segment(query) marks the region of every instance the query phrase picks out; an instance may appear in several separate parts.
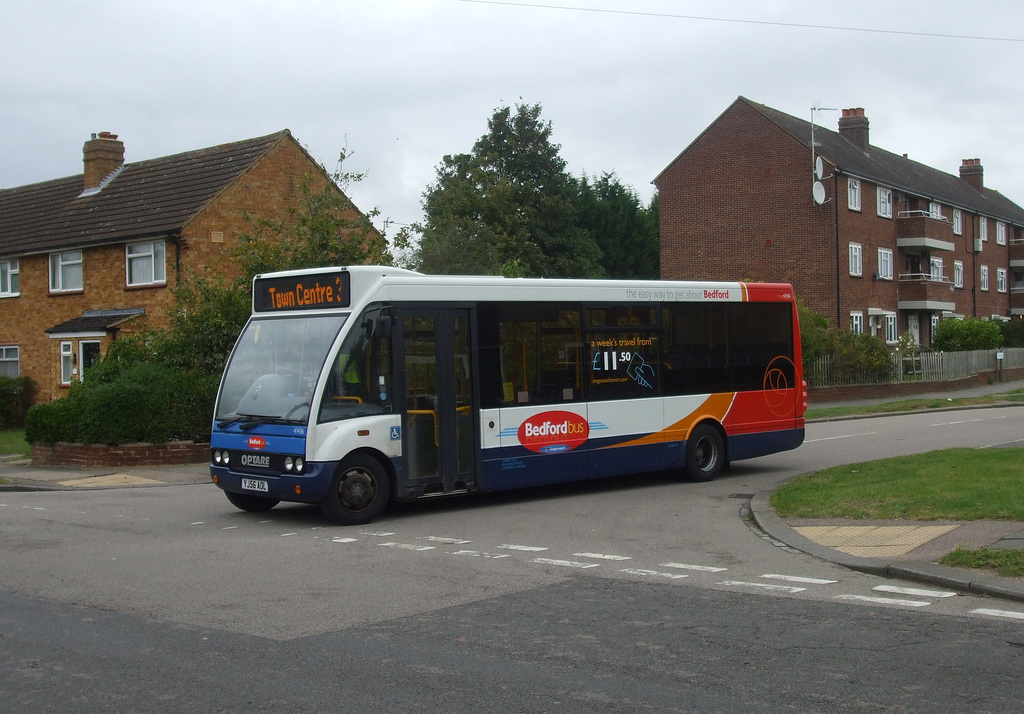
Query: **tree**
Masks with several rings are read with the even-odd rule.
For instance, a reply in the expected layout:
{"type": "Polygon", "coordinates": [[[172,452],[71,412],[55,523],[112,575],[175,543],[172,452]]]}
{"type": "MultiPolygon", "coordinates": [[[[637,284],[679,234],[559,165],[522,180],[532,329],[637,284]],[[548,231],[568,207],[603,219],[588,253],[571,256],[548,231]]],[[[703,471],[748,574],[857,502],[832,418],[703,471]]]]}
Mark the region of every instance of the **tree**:
{"type": "Polygon", "coordinates": [[[600,251],[576,219],[576,186],[559,154],[560,146],[551,142],[552,126],[540,119],[541,105],[517,104],[514,111],[507,106],[498,108],[488,121],[488,133],[481,137],[468,154],[446,155],[436,170],[436,180],[424,193],[425,222],[417,228],[422,235],[418,255],[419,269],[431,273],[517,274],[546,277],[601,277],[600,251]]]}
{"type": "Polygon", "coordinates": [[[658,279],[660,275],[660,254],[658,200],[657,193],[652,199],[651,205],[645,208],[635,190],[622,184],[615,175],[607,172],[592,181],[584,175],[578,182],[577,214],[579,223],[588,233],[602,255],[601,263],[605,273],[609,278],[628,279],[658,279]]]}

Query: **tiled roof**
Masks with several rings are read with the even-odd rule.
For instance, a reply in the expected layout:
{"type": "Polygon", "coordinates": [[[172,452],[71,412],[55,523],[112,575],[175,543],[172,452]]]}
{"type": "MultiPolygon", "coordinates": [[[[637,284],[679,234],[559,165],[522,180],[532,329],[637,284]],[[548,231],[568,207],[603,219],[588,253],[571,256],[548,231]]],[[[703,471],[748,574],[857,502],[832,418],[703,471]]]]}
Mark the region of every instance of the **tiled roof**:
{"type": "Polygon", "coordinates": [[[145,308],[128,308],[126,309],[98,310],[85,311],[82,316],[65,321],[45,330],[48,334],[68,334],[84,332],[104,332],[122,323],[145,314],[145,308]]]}
{"type": "Polygon", "coordinates": [[[0,257],[11,257],[68,248],[78,248],[165,234],[179,229],[212,199],[291,132],[284,130],[270,135],[155,159],[124,164],[119,173],[97,193],[83,196],[83,174],[10,189],[0,189],[0,257]]]}
{"type": "MultiPolygon", "coordinates": [[[[873,145],[865,152],[836,132],[815,124],[814,133],[817,154],[841,171],[901,191],[1019,225],[1024,225],[1024,210],[995,190],[986,188],[979,192],[958,176],[943,172],[873,145]]],[[[741,97],[736,102],[743,102],[796,139],[809,149],[811,140],[811,123],[741,97]]]]}

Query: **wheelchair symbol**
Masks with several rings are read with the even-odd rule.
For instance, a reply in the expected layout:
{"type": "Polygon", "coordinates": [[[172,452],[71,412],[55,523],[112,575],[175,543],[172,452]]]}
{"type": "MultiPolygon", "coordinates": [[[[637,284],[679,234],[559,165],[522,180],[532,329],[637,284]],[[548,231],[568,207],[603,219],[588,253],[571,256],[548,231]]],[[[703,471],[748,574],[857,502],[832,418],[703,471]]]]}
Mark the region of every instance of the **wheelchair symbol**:
{"type": "Polygon", "coordinates": [[[390,439],[393,441],[401,441],[401,426],[392,426],[390,429],[390,439]]]}

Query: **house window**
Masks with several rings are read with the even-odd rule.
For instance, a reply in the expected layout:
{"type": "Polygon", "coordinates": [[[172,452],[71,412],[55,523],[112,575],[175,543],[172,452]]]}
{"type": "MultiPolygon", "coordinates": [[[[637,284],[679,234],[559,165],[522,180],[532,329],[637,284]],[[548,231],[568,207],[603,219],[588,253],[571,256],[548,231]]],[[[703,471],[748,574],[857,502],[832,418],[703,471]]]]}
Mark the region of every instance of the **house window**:
{"type": "Polygon", "coordinates": [[[1007,280],[1008,276],[1006,268],[997,268],[997,292],[1002,293],[1007,293],[1007,280]]]}
{"type": "Polygon", "coordinates": [[[10,260],[6,261],[0,261],[0,297],[4,297],[15,296],[19,294],[19,264],[18,260],[10,260]]]}
{"type": "Polygon", "coordinates": [[[981,240],[987,242],[988,238],[987,229],[987,219],[982,216],[979,219],[979,236],[981,240]]]}
{"type": "Polygon", "coordinates": [[[862,248],[861,244],[851,242],[849,245],[849,274],[852,276],[862,276],[862,248]]]}
{"type": "Polygon", "coordinates": [[[930,341],[932,341],[936,332],[940,319],[939,314],[932,312],[930,319],[930,341]]]}
{"type": "Polygon", "coordinates": [[[897,316],[894,314],[889,314],[885,316],[886,320],[886,334],[885,338],[886,342],[891,344],[898,342],[897,325],[897,316]]]}
{"type": "Polygon", "coordinates": [[[19,346],[0,346],[0,376],[15,378],[20,375],[19,346]]]}
{"type": "Polygon", "coordinates": [[[996,245],[1006,245],[1007,241],[1006,236],[1006,224],[1002,222],[996,222],[996,245]]]}
{"type": "Polygon", "coordinates": [[[953,275],[954,281],[954,287],[963,288],[964,282],[964,262],[957,260],[954,263],[953,275]]]}
{"type": "Polygon", "coordinates": [[[863,312],[859,311],[853,311],[850,313],[851,321],[851,331],[857,334],[862,334],[864,330],[864,319],[863,312]]]}
{"type": "Polygon", "coordinates": [[[929,202],[929,217],[935,219],[940,220],[944,219],[942,212],[942,208],[940,203],[935,202],[929,202]]]}
{"type": "Polygon", "coordinates": [[[956,235],[962,235],[963,231],[962,220],[962,211],[959,209],[954,209],[953,212],[952,225],[953,223],[953,233],[956,235]]]}
{"type": "Polygon", "coordinates": [[[78,291],[83,289],[82,251],[71,251],[60,253],[50,254],[50,292],[78,291]]]}
{"type": "Polygon", "coordinates": [[[943,259],[939,258],[930,258],[930,278],[934,281],[944,281],[944,268],[943,259]]]}
{"type": "Polygon", "coordinates": [[[69,341],[61,341],[60,346],[61,385],[70,385],[74,371],[74,363],[73,344],[69,341]]]}
{"type": "Polygon", "coordinates": [[[884,248],[878,248],[878,275],[879,279],[892,280],[894,268],[893,253],[892,249],[884,248]]]}
{"type": "Polygon", "coordinates": [[[164,283],[166,279],[165,270],[165,245],[163,240],[149,242],[128,244],[126,248],[126,267],[127,285],[132,286],[164,283]]]}
{"type": "Polygon", "coordinates": [[[848,178],[848,210],[861,211],[861,184],[859,180],[851,178],[848,178]]]}
{"type": "Polygon", "coordinates": [[[984,291],[988,291],[989,287],[989,270],[987,265],[981,265],[980,268],[980,289],[984,291]]]}
{"type": "Polygon", "coordinates": [[[889,189],[878,187],[877,190],[877,212],[880,217],[892,218],[892,191],[889,189]]]}

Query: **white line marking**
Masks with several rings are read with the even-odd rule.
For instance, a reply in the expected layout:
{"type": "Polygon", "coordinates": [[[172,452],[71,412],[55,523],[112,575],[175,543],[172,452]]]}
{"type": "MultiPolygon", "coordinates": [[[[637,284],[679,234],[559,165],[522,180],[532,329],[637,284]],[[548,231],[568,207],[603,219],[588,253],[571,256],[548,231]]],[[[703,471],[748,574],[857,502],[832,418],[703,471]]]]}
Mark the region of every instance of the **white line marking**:
{"type": "Polygon", "coordinates": [[[235,529],[239,527],[237,526],[230,526],[222,528],[222,530],[226,530],[235,529]]]}
{"type": "Polygon", "coordinates": [[[264,524],[271,523],[274,521],[271,519],[267,519],[269,520],[263,520],[258,522],[258,524],[264,524]]]}
{"type": "Polygon", "coordinates": [[[875,591],[895,593],[895,594],[910,595],[922,597],[937,597],[941,598],[950,597],[955,597],[958,593],[951,591],[944,591],[910,588],[886,585],[880,585],[871,589],[875,591]]]}
{"type": "Polygon", "coordinates": [[[370,531],[366,532],[360,532],[361,535],[369,536],[382,537],[387,537],[392,536],[396,534],[395,532],[377,532],[370,531]]]}
{"type": "Polygon", "coordinates": [[[287,537],[297,535],[297,532],[288,532],[290,533],[285,533],[281,534],[281,537],[287,537]]]}
{"type": "Polygon", "coordinates": [[[762,583],[752,583],[740,581],[723,581],[718,583],[719,585],[752,587],[762,589],[781,592],[796,593],[806,590],[806,588],[790,586],[778,585],[762,583]]]}
{"type": "Polygon", "coordinates": [[[494,559],[507,558],[512,556],[509,554],[493,554],[480,551],[466,550],[452,551],[451,554],[464,555],[494,559]]]}
{"type": "Polygon", "coordinates": [[[905,600],[889,598],[873,597],[847,594],[836,596],[837,599],[874,603],[874,604],[897,605],[912,607],[923,607],[932,604],[926,601],[905,600]]]}
{"type": "Polygon", "coordinates": [[[827,441],[873,435],[877,432],[867,432],[865,433],[859,433],[851,434],[807,440],[803,443],[823,442],[827,441]]]}
{"type": "Polygon", "coordinates": [[[443,537],[427,536],[421,538],[424,540],[445,544],[454,545],[458,545],[467,544],[471,542],[470,540],[458,539],[457,538],[443,537]]]}
{"type": "Polygon", "coordinates": [[[694,565],[678,563],[663,563],[658,566],[663,567],[683,569],[704,572],[711,572],[715,573],[719,572],[723,572],[727,570],[726,568],[707,566],[694,565]]]}
{"type": "Polygon", "coordinates": [[[426,551],[435,549],[435,546],[428,546],[391,542],[378,543],[380,546],[417,551],[426,551]]]}
{"type": "Polygon", "coordinates": [[[620,572],[636,575],[649,576],[664,577],[674,579],[679,579],[688,577],[688,574],[678,573],[668,573],[651,570],[626,568],[628,569],[621,569],[620,572]]]}
{"type": "Polygon", "coordinates": [[[331,542],[338,543],[347,543],[358,542],[358,539],[353,538],[349,537],[334,537],[331,542]]]}
{"type": "Polygon", "coordinates": [[[976,609],[970,611],[971,614],[975,614],[1009,618],[1018,619],[1024,619],[1024,613],[1020,612],[1006,611],[984,608],[976,609]]]}
{"type": "Polygon", "coordinates": [[[520,545],[501,544],[495,547],[502,549],[532,552],[539,552],[549,550],[545,547],[539,547],[520,545]]]}
{"type": "Polygon", "coordinates": [[[203,525],[204,525],[204,522],[195,522],[191,523],[192,526],[203,525]]]}
{"type": "Polygon", "coordinates": [[[559,566],[585,569],[597,567],[600,567],[599,564],[593,563],[586,563],[574,561],[562,560],[543,558],[535,558],[530,562],[541,564],[555,565],[559,566]]]}
{"type": "Polygon", "coordinates": [[[617,561],[631,560],[632,557],[615,555],[594,553],[587,553],[573,553],[572,556],[577,557],[599,559],[617,561]]]}
{"type": "Polygon", "coordinates": [[[766,574],[759,576],[768,579],[774,579],[809,584],[833,584],[838,582],[837,580],[823,579],[797,576],[793,576],[778,574],[766,574]]]}

